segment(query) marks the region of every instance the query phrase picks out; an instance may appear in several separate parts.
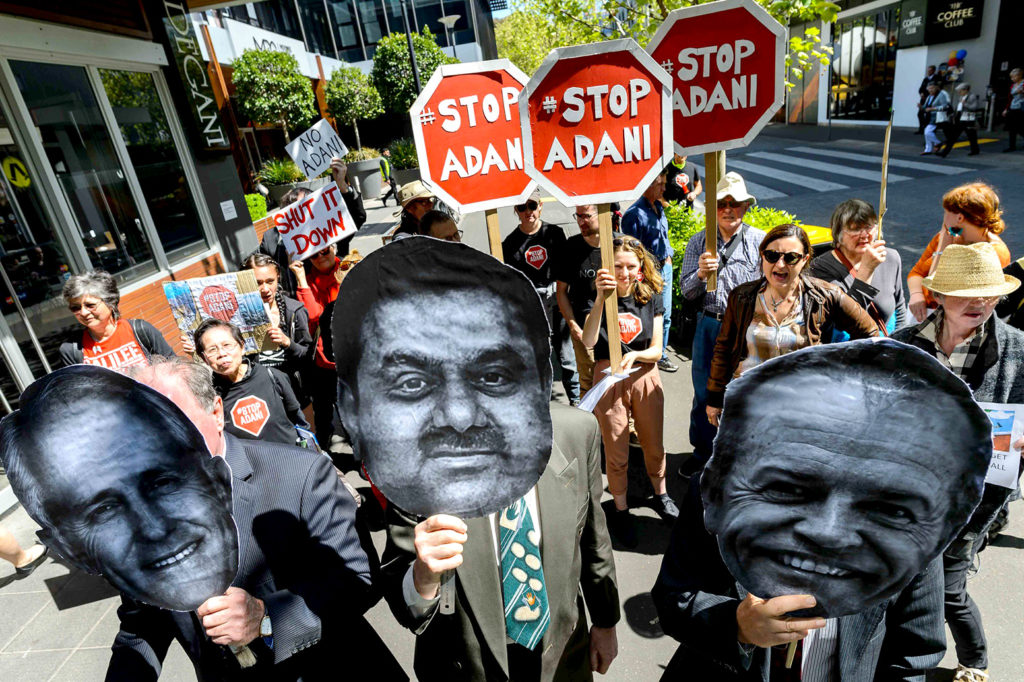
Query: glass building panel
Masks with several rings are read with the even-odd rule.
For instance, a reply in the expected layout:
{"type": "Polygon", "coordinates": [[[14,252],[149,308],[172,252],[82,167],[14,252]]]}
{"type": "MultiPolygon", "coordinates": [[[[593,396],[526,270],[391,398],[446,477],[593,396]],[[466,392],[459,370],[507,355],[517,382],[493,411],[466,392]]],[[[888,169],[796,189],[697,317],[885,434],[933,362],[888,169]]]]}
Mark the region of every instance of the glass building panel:
{"type": "Polygon", "coordinates": [[[847,19],[834,24],[834,57],[831,69],[832,74],[830,112],[832,118],[862,120],[888,120],[892,105],[900,9],[898,5],[880,11],[847,19]]]}

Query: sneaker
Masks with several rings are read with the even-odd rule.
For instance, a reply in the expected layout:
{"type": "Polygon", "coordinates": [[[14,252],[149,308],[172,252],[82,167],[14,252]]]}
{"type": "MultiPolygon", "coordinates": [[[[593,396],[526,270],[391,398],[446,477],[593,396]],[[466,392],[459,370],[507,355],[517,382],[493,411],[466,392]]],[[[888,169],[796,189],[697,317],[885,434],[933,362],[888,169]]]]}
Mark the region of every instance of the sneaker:
{"type": "Polygon", "coordinates": [[[669,495],[666,493],[654,496],[652,507],[657,514],[667,523],[672,523],[679,517],[679,509],[675,503],[669,495]]]}
{"type": "Polygon", "coordinates": [[[610,532],[619,543],[624,547],[628,549],[632,549],[638,546],[638,537],[634,521],[628,509],[624,510],[619,510],[615,509],[607,518],[608,527],[610,532]]]}
{"type": "Polygon", "coordinates": [[[959,664],[953,678],[953,682],[986,682],[990,679],[986,669],[969,668],[959,664]]]}
{"type": "Polygon", "coordinates": [[[678,471],[678,474],[681,478],[688,479],[695,475],[700,473],[703,468],[703,466],[697,457],[691,457],[681,465],[678,471]]]}
{"type": "Polygon", "coordinates": [[[675,364],[671,362],[668,358],[664,357],[657,363],[657,365],[660,371],[671,373],[678,371],[679,367],[675,364]]]}

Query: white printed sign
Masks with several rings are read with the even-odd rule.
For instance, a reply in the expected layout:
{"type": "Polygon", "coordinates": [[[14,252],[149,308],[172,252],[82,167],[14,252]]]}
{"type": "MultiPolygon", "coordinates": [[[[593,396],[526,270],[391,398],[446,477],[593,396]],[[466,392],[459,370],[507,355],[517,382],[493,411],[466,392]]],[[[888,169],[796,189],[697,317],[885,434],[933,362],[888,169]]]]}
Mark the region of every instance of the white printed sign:
{"type": "Polygon", "coordinates": [[[987,414],[992,423],[993,452],[985,482],[991,484],[1009,488],[1016,488],[1020,470],[1021,451],[1013,446],[1024,434],[1024,404],[1003,404],[979,402],[978,403],[987,414]]]}
{"type": "Polygon", "coordinates": [[[342,158],[347,154],[348,150],[332,126],[324,118],[290,142],[285,148],[289,155],[307,178],[312,180],[329,168],[333,157],[342,158]]]}
{"type": "Polygon", "coordinates": [[[303,199],[283,208],[273,216],[274,225],[284,240],[290,260],[304,260],[319,251],[355,233],[357,227],[345,203],[340,190],[336,184],[331,183],[303,199]]]}

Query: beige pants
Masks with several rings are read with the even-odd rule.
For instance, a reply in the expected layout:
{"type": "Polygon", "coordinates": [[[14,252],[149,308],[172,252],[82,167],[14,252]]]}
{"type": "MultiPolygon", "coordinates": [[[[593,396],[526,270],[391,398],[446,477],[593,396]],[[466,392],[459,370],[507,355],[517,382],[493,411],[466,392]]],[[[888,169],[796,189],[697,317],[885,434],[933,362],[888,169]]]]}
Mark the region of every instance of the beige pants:
{"type": "MultiPolygon", "coordinates": [[[[640,369],[612,386],[600,400],[594,412],[600,424],[606,457],[606,470],[608,478],[608,490],[613,495],[624,495],[627,490],[627,469],[629,454],[629,420],[632,416],[643,452],[648,475],[653,478],[663,478],[666,471],[666,459],[663,440],[664,408],[664,395],[659,373],[656,364],[636,364],[640,369]]],[[[600,360],[594,366],[594,376],[602,376],[603,370],[609,366],[608,360],[600,360]]]]}
{"type": "Polygon", "coordinates": [[[578,341],[575,337],[571,337],[572,344],[574,351],[581,392],[581,397],[593,386],[594,364],[594,356],[593,349],[588,349],[582,342],[578,341]]]}

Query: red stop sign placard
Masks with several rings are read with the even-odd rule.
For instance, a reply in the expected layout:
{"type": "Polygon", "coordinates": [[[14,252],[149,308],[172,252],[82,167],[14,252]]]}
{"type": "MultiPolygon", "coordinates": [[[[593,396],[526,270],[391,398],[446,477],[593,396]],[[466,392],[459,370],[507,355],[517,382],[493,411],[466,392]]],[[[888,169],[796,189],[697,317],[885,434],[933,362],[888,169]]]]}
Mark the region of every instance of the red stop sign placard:
{"type": "Polygon", "coordinates": [[[519,96],[526,172],[566,206],[634,200],[664,167],[671,155],[671,114],[669,77],[631,38],[553,50],[519,96]]]}
{"type": "Polygon", "coordinates": [[[661,25],[647,48],[651,56],[671,75],[675,151],[683,155],[719,151],[747,145],[768,122],[784,103],[785,28],[752,0],[720,0],[715,2],[674,10],[661,25]]]}
{"type": "Polygon", "coordinates": [[[208,316],[227,322],[231,321],[238,309],[238,303],[234,292],[222,285],[212,285],[203,289],[199,296],[199,303],[201,307],[208,316]]]}
{"type": "Polygon", "coordinates": [[[463,64],[444,65],[437,69],[410,109],[410,113],[422,180],[430,186],[444,202],[465,213],[516,204],[528,197],[535,185],[524,171],[517,97],[527,80],[526,76],[506,59],[463,64]]]}

